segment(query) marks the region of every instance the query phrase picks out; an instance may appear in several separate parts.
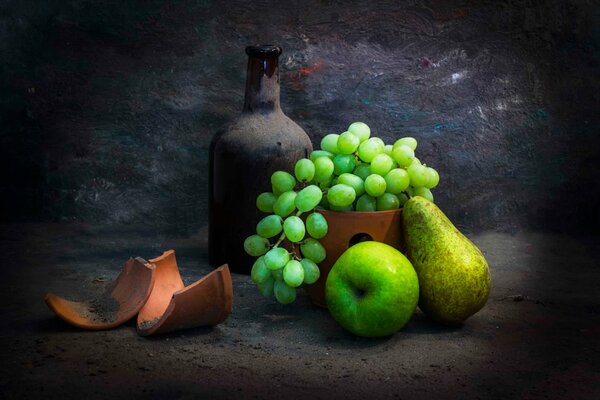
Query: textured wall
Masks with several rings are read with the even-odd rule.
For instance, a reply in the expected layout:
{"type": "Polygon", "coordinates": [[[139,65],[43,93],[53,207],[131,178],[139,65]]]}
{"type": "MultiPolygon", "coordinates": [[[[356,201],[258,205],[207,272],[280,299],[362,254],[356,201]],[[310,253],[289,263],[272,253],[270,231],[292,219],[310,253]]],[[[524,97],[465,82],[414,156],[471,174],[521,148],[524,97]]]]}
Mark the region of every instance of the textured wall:
{"type": "Polygon", "coordinates": [[[468,230],[566,229],[571,231],[592,230],[600,221],[596,207],[600,199],[599,115],[600,5],[591,1],[483,1],[477,2],[439,1],[303,1],[272,2],[266,1],[47,1],[0,1],[0,109],[1,215],[3,220],[73,220],[95,223],[143,223],[154,229],[185,234],[195,232],[207,222],[207,149],[211,136],[223,122],[237,116],[242,106],[246,59],[244,45],[271,42],[285,48],[281,59],[282,103],[285,112],[302,125],[316,143],[326,133],[342,131],[351,121],[367,121],[375,134],[389,140],[407,134],[420,139],[418,157],[438,169],[443,180],[435,192],[437,202],[460,226],[468,230]]]}

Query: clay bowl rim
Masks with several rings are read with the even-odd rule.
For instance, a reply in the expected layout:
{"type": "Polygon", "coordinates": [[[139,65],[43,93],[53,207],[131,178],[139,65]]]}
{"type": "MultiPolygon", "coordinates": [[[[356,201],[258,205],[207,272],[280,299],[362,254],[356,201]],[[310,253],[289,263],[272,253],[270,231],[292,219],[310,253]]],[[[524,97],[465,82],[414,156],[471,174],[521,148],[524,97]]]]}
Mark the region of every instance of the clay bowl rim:
{"type": "Polygon", "coordinates": [[[358,217],[362,219],[377,216],[383,216],[388,214],[391,215],[399,213],[404,209],[402,207],[395,209],[391,210],[373,211],[337,211],[319,208],[315,208],[312,212],[317,212],[325,214],[331,214],[339,216],[346,215],[350,215],[358,217]]]}

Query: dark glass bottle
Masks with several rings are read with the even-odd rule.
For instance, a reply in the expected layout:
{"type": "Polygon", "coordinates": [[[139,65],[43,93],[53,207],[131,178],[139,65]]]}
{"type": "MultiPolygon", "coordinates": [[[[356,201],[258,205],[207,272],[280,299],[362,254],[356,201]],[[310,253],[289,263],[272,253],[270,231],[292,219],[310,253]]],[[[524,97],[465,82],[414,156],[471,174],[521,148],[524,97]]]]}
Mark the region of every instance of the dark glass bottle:
{"type": "Polygon", "coordinates": [[[255,233],[256,225],[260,219],[266,215],[256,208],[255,198],[262,192],[271,191],[270,177],[276,170],[284,170],[292,173],[297,160],[307,157],[312,150],[311,140],[303,129],[284,114],[280,107],[280,89],[278,60],[282,48],[273,45],[247,46],[248,64],[244,106],[240,116],[217,132],[211,142],[209,153],[209,262],[214,267],[227,263],[232,271],[249,274],[255,259],[246,254],[243,248],[245,238],[255,233]]]}

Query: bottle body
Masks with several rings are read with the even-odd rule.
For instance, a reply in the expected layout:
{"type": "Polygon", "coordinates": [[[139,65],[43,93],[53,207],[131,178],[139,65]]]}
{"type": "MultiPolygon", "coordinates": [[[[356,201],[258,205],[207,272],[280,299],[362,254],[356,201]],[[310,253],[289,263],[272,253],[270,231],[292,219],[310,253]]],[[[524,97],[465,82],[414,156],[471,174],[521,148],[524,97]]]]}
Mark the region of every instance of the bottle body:
{"type": "Polygon", "coordinates": [[[234,272],[249,273],[255,259],[246,254],[243,248],[245,238],[255,233],[256,225],[265,214],[260,212],[256,207],[255,198],[262,192],[271,191],[270,177],[274,171],[281,170],[292,172],[297,160],[307,157],[312,150],[312,145],[309,137],[300,127],[284,114],[279,106],[279,80],[276,56],[268,55],[266,61],[261,58],[263,54],[249,54],[249,60],[245,102],[243,111],[238,118],[225,126],[214,135],[209,152],[209,262],[215,267],[227,263],[234,272]]]}

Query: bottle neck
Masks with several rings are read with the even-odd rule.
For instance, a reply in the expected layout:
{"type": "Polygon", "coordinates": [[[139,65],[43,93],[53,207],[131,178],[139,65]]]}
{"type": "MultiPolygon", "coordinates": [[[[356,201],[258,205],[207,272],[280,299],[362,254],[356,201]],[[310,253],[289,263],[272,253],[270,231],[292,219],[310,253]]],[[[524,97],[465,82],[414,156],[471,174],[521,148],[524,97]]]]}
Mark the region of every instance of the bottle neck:
{"type": "Polygon", "coordinates": [[[269,47],[270,51],[264,51],[265,47],[250,47],[245,50],[249,56],[248,63],[244,105],[243,112],[268,112],[280,110],[280,91],[279,74],[278,57],[281,51],[278,47],[276,52],[269,47]]]}

